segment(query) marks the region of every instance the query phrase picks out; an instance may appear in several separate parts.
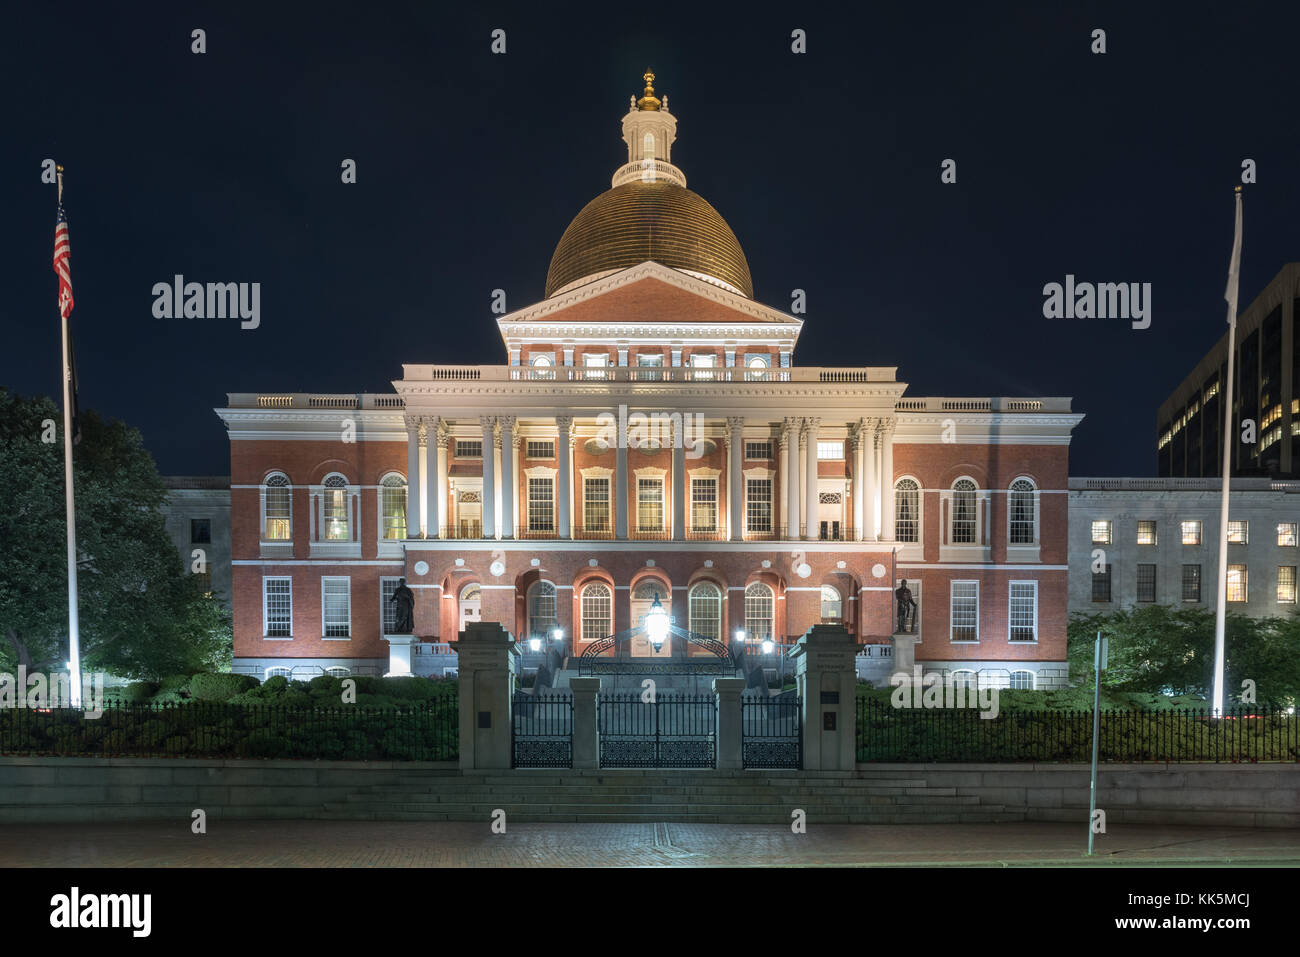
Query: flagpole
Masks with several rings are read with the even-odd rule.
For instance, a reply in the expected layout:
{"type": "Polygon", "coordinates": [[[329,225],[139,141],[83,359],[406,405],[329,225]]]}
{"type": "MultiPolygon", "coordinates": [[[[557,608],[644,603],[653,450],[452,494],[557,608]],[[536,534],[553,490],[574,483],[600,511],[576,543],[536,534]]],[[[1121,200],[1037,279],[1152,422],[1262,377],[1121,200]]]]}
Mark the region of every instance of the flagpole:
{"type": "MultiPolygon", "coordinates": [[[[61,308],[63,383],[64,459],[65,468],[68,589],[70,695],[72,708],[81,708],[81,666],[80,662],[76,539],[73,461],[72,410],[71,396],[73,387],[69,343],[69,317],[66,310],[61,308]]],[[[57,166],[58,200],[61,206],[63,186],[63,166],[57,166]]]]}
{"type": "Polygon", "coordinates": [[[1223,714],[1224,694],[1226,603],[1231,455],[1235,431],[1233,419],[1233,402],[1235,339],[1238,299],[1240,259],[1242,242],[1242,186],[1236,186],[1234,239],[1225,298],[1228,303],[1228,320],[1229,330],[1226,387],[1222,400],[1224,404],[1224,437],[1219,546],[1218,581],[1216,600],[1214,668],[1212,691],[1212,715],[1219,718],[1223,714]]]}

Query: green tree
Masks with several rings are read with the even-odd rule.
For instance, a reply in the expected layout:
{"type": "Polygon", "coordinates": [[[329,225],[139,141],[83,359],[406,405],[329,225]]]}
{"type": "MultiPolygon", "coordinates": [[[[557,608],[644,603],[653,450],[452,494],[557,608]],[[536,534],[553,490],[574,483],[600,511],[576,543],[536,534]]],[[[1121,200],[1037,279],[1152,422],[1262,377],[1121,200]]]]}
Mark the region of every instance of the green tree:
{"type": "MultiPolygon", "coordinates": [[[[167,492],[137,430],[83,410],[80,419],[82,439],[74,450],[77,527],[80,636],[84,668],[139,678],[213,670],[229,662],[231,639],[229,616],[218,602],[204,593],[167,534],[161,509],[167,492]]],[[[60,668],[67,656],[67,584],[62,426],[60,409],[47,397],[22,398],[0,387],[0,633],[0,664],[11,670],[17,663],[41,670],[60,668]]]]}

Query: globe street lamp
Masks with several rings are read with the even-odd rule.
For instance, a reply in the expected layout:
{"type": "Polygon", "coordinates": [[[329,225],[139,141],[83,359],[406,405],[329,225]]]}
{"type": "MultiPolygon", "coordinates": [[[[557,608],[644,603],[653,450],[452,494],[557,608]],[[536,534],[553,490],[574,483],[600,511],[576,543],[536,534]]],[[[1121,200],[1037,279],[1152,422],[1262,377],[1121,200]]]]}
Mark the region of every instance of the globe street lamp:
{"type": "Polygon", "coordinates": [[[774,644],[771,638],[769,637],[763,640],[761,645],[762,653],[766,655],[771,655],[774,649],[774,644]]]}
{"type": "Polygon", "coordinates": [[[648,637],[656,652],[660,651],[667,636],[669,624],[668,616],[661,604],[656,592],[653,604],[645,616],[644,623],[648,637]]]}

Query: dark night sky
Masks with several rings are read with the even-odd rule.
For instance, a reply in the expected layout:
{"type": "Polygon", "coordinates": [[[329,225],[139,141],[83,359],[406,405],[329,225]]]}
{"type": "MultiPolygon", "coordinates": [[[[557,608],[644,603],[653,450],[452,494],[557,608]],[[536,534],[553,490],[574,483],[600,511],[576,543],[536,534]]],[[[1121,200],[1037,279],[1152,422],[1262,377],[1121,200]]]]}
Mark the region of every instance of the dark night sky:
{"type": "Polygon", "coordinates": [[[51,258],[55,189],[40,183],[40,161],[51,156],[66,166],[81,403],[140,427],[163,473],[228,473],[228,446],[214,409],[229,391],[388,391],[403,362],[501,363],[505,354],[489,309],[491,289],[505,288],[512,310],[540,299],[549,258],[570,217],[604,188],[625,155],[618,124],[648,65],[680,122],[673,160],[731,225],[746,251],[759,300],[788,311],[792,288],[807,289],[809,310],[795,359],[799,365],[897,365],[911,395],[1070,395],[1087,418],[1074,435],[1073,475],[1152,475],[1156,407],[1225,329],[1223,291],[1231,242],[1232,194],[1243,157],[1257,160],[1260,182],[1246,193],[1242,309],[1300,248],[1300,135],[1294,117],[1297,14],[1293,5],[1033,5],[899,6],[821,11],[804,3],[712,9],[641,4],[491,6],[379,3],[289,5],[26,4],[0,15],[0,72],[7,95],[0,178],[3,207],[0,383],[25,394],[58,390],[58,326],[51,258]],[[1153,326],[1141,332],[1118,320],[1044,320],[1041,287],[1070,273],[1082,280],[1153,283],[1153,326]],[[151,287],[178,272],[190,280],[262,283],[262,327],[242,332],[236,320],[153,319],[151,287]],[[358,161],[358,185],[340,184],[342,158],[358,161]],[[940,161],[957,159],[958,184],[940,184],[940,161]],[[1106,29],[1109,53],[1089,53],[1092,28],[1106,29]],[[488,52],[494,27],[507,29],[507,55],[488,52]],[[790,53],[792,28],[807,30],[809,53],[790,53]],[[190,53],[192,28],[207,30],[208,53],[190,53]]]}

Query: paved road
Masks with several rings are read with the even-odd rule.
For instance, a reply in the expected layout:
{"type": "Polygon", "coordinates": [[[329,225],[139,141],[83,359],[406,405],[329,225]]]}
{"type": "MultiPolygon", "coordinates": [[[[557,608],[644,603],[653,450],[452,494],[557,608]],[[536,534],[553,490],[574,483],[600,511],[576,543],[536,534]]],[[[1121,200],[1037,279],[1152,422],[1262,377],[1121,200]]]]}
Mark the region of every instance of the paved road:
{"type": "Polygon", "coordinates": [[[174,823],[0,825],[0,867],[328,867],[753,866],[1042,865],[1086,863],[1090,865],[1300,864],[1300,831],[1122,826],[1098,837],[1096,858],[1085,858],[1086,830],[1076,825],[1024,824],[910,826],[826,825],[796,836],[785,826],[698,824],[521,824],[494,835],[486,823],[265,821],[261,822],[210,821],[208,835],[192,835],[188,819],[174,823]]]}

